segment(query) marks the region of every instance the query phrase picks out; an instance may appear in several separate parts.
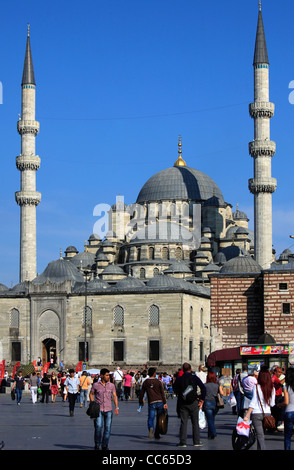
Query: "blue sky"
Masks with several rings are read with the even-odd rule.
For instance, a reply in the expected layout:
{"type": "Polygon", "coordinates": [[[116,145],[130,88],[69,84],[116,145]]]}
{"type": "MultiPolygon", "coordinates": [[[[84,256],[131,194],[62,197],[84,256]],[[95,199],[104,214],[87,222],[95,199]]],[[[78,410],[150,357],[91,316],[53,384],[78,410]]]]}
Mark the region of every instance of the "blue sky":
{"type": "MultiPolygon", "coordinates": [[[[199,2],[195,0],[113,0],[46,2],[5,2],[1,9],[1,81],[3,88],[3,102],[0,106],[1,135],[0,146],[1,170],[0,201],[0,282],[9,285],[18,283],[19,261],[19,209],[13,195],[20,187],[20,174],[15,165],[15,158],[20,152],[20,137],[15,129],[21,102],[21,81],[26,41],[26,30],[29,23],[37,90],[36,118],[40,123],[40,132],[36,139],[36,152],[41,158],[41,166],[37,174],[37,188],[42,194],[42,201],[37,210],[38,273],[42,272],[49,262],[59,257],[59,250],[74,244],[80,252],[97,219],[93,215],[94,207],[100,203],[113,204],[118,194],[123,195],[127,204],[133,203],[146,180],[155,173],[172,165],[177,157],[178,135],[182,136],[182,154],[187,164],[208,174],[220,187],[226,201],[246,212],[253,229],[253,198],[248,189],[248,179],[253,177],[253,161],[248,152],[248,144],[253,138],[253,121],[248,114],[248,104],[253,101],[253,56],[258,13],[258,0],[199,2]]],[[[289,83],[294,80],[293,33],[294,2],[285,1],[282,5],[273,0],[263,0],[263,14],[270,64],[270,100],[276,104],[276,113],[271,122],[271,137],[277,144],[277,151],[272,160],[272,176],[278,179],[277,191],[273,196],[273,243],[278,255],[284,248],[294,248],[290,235],[294,233],[293,192],[294,105],[289,102],[289,83]]]]}

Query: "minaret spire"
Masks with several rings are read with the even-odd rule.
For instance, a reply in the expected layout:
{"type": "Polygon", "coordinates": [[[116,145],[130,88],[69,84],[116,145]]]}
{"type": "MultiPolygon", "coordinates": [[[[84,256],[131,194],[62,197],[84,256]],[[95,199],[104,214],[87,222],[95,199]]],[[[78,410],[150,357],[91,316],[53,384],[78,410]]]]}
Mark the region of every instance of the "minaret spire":
{"type": "Polygon", "coordinates": [[[275,190],[277,185],[277,180],[271,177],[271,158],[275,155],[276,143],[270,140],[270,120],[274,114],[274,104],[269,101],[269,63],[264,30],[261,8],[261,3],[259,0],[259,12],[254,57],[253,65],[254,69],[254,102],[250,104],[249,109],[250,114],[254,121],[254,140],[249,143],[249,152],[254,160],[254,178],[249,180],[249,190],[254,196],[254,226],[255,248],[255,259],[263,269],[269,268],[272,262],[272,194],[275,190]]]}
{"type": "Polygon", "coordinates": [[[35,154],[35,137],[39,131],[39,123],[35,119],[35,97],[36,87],[30,42],[29,29],[28,26],[24,66],[21,85],[22,89],[22,98],[21,115],[17,125],[18,132],[21,136],[21,153],[16,159],[16,164],[17,168],[21,173],[21,190],[15,193],[15,199],[20,208],[20,282],[27,280],[31,280],[36,277],[37,272],[36,253],[36,207],[40,202],[42,194],[36,191],[36,172],[40,166],[40,157],[35,154]]]}

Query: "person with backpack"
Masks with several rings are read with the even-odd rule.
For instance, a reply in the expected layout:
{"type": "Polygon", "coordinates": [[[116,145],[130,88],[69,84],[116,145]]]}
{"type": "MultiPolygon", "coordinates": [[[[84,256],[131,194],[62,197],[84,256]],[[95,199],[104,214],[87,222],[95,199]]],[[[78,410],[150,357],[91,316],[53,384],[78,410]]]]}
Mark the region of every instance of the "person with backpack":
{"type": "Polygon", "coordinates": [[[217,383],[217,378],[215,372],[209,371],[207,375],[206,383],[205,384],[206,394],[204,403],[203,408],[207,422],[208,430],[208,439],[213,439],[216,437],[215,418],[218,411],[217,402],[217,396],[219,392],[223,396],[223,390],[221,385],[217,383]]]}
{"type": "Polygon", "coordinates": [[[177,407],[178,413],[181,421],[180,428],[180,441],[177,447],[187,447],[187,430],[189,418],[191,418],[193,442],[194,447],[202,446],[203,445],[200,439],[199,416],[199,410],[202,406],[205,398],[206,392],[205,386],[198,376],[193,374],[190,363],[183,363],[183,374],[176,379],[173,388],[178,398],[177,407]],[[200,393],[198,393],[198,389],[200,389],[200,393]]]}

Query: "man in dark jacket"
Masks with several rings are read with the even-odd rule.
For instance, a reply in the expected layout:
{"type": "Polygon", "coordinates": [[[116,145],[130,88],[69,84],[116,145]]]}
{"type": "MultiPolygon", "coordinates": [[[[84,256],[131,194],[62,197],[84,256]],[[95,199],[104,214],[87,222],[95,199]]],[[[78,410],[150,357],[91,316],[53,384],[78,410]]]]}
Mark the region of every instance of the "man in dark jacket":
{"type": "Polygon", "coordinates": [[[157,424],[154,432],[154,426],[155,418],[158,418],[159,415],[164,410],[168,408],[167,406],[165,394],[162,382],[156,378],[156,368],[151,367],[148,371],[148,378],[144,380],[140,393],[139,398],[139,405],[143,407],[144,401],[144,395],[146,392],[148,399],[148,422],[149,438],[152,439],[154,435],[156,439],[160,438],[157,424]]]}
{"type": "Polygon", "coordinates": [[[181,420],[180,431],[180,442],[177,447],[186,447],[188,418],[191,418],[192,425],[193,443],[194,446],[201,446],[199,424],[199,408],[201,408],[206,394],[206,390],[204,385],[198,376],[192,374],[191,365],[187,363],[183,363],[183,375],[177,378],[174,384],[174,392],[177,394],[178,398],[177,408],[179,416],[181,420]]]}

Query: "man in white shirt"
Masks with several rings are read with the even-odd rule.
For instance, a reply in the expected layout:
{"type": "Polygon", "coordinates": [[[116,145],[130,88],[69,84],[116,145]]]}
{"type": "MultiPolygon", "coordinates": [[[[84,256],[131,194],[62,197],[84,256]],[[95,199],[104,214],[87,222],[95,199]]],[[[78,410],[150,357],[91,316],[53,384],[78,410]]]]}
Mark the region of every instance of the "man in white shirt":
{"type": "Polygon", "coordinates": [[[117,367],[116,371],[114,371],[113,376],[115,383],[116,393],[119,400],[119,397],[122,401],[123,400],[122,393],[122,389],[123,373],[120,369],[120,367],[117,367]]]}
{"type": "Polygon", "coordinates": [[[75,402],[76,402],[80,387],[80,383],[78,377],[75,377],[75,373],[74,369],[70,369],[69,372],[70,376],[65,379],[64,385],[67,391],[69,404],[70,417],[74,416],[74,412],[75,402]]]}

